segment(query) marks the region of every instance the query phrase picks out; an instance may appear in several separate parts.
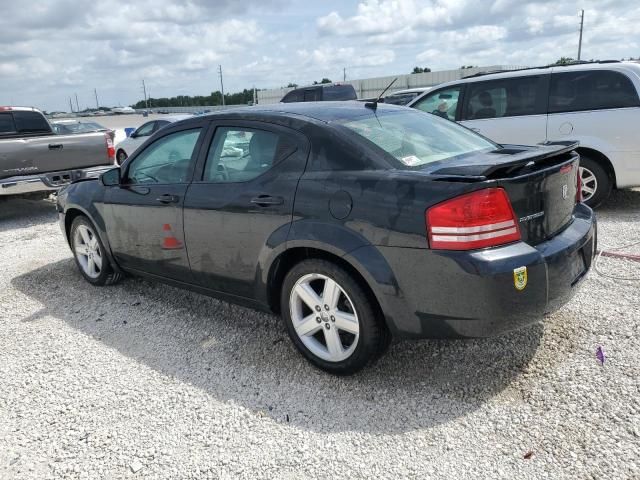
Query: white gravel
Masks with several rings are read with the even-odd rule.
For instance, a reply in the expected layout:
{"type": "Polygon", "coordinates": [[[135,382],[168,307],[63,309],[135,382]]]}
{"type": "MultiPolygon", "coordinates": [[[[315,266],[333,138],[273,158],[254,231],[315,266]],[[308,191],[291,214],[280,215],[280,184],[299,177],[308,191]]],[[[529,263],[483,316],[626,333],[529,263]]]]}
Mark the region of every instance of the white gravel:
{"type": "MultiPolygon", "coordinates": [[[[195,294],[131,278],[111,288],[94,288],[82,280],[60,233],[50,202],[0,199],[0,479],[97,478],[285,478],[414,478],[461,479],[491,478],[528,479],[640,478],[640,337],[640,283],[603,278],[592,272],[575,300],[544,323],[497,338],[471,341],[429,341],[395,344],[377,365],[352,378],[335,378],[314,369],[294,350],[277,318],[195,294]],[[596,361],[596,347],[603,346],[607,356],[604,367],[596,361]]],[[[601,245],[616,246],[640,240],[640,190],[615,193],[611,201],[599,211],[601,245]]],[[[614,274],[639,275],[640,263],[603,257],[602,269],[614,274]]]]}

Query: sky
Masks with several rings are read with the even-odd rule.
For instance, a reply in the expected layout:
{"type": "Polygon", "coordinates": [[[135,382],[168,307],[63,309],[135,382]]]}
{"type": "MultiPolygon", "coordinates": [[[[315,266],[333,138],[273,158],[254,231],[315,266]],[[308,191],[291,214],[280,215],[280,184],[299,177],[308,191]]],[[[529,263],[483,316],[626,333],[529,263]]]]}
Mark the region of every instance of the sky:
{"type": "Polygon", "coordinates": [[[562,1],[474,0],[363,0],[359,1],[239,0],[109,0],[93,1],[71,0],[1,0],[0,33],[0,105],[28,105],[47,110],[69,110],[69,98],[78,95],[80,108],[95,107],[94,88],[102,106],[130,105],[143,98],[141,79],[145,80],[149,96],[206,95],[221,88],[217,65],[222,65],[225,93],[250,88],[278,88],[293,82],[302,85],[327,77],[334,81],[341,80],[345,68],[347,80],[408,73],[417,65],[435,70],[455,69],[463,65],[546,65],[562,57],[577,57],[580,9],[585,9],[582,59],[616,59],[640,56],[640,2],[632,0],[562,1]]]}

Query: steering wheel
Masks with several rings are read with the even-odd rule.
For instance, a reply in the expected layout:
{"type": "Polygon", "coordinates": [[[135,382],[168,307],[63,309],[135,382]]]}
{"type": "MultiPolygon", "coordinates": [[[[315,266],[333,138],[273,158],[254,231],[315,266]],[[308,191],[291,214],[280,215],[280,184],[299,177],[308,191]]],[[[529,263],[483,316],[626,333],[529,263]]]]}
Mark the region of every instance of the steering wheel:
{"type": "Polygon", "coordinates": [[[216,168],[216,177],[220,177],[223,181],[229,181],[229,174],[227,169],[225,165],[221,163],[219,163],[216,168]]]}

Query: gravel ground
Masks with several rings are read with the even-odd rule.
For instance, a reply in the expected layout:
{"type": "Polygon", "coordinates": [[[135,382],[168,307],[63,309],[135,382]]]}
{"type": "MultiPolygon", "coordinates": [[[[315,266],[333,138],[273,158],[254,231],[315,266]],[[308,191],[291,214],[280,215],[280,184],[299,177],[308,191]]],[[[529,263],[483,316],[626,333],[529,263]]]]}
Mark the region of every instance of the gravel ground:
{"type": "MultiPolygon", "coordinates": [[[[314,369],[294,350],[277,318],[195,294],[130,278],[111,288],[95,288],[83,281],[61,236],[51,204],[45,201],[0,200],[0,427],[0,479],[95,478],[390,478],[521,478],[640,478],[640,338],[640,282],[613,280],[591,272],[574,301],[542,323],[498,338],[467,341],[425,341],[395,344],[377,365],[351,378],[335,378],[314,369]],[[608,356],[603,367],[596,361],[596,347],[603,346],[608,356]]],[[[640,190],[617,192],[599,213],[601,246],[613,247],[640,240],[640,190]]],[[[601,271],[621,276],[640,276],[640,263],[602,257],[601,271]]]]}

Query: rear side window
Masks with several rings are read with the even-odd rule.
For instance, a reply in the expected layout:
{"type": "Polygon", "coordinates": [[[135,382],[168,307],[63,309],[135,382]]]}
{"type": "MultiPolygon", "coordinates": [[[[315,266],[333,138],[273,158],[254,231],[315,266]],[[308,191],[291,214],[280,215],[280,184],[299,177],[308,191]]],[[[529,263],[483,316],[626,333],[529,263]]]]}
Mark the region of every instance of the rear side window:
{"type": "Polygon", "coordinates": [[[14,126],[13,118],[11,113],[0,113],[0,134],[5,133],[12,133],[16,131],[15,124],[14,126]]]}
{"type": "Polygon", "coordinates": [[[353,100],[357,99],[357,94],[356,96],[355,90],[352,85],[335,85],[330,87],[325,87],[323,91],[323,101],[334,101],[353,100]]]}
{"type": "Polygon", "coordinates": [[[50,131],[50,127],[44,116],[36,112],[20,111],[15,111],[13,114],[14,121],[18,132],[27,133],[35,133],[48,132],[50,131]]]}
{"type": "Polygon", "coordinates": [[[591,71],[552,73],[549,102],[549,112],[552,113],[616,108],[635,107],[640,106],[638,94],[631,80],[622,73],[612,71],[595,70],[591,71]]]}
{"type": "Polygon", "coordinates": [[[249,181],[259,176],[290,155],[297,149],[286,137],[273,132],[241,127],[219,127],[216,131],[209,150],[203,177],[204,182],[221,183],[233,183],[249,181]]]}
{"type": "Polygon", "coordinates": [[[545,84],[546,77],[540,76],[531,76],[529,77],[519,77],[490,81],[470,83],[465,98],[462,118],[466,120],[483,119],[542,114],[545,113],[545,101],[546,97],[545,84]]]}
{"type": "Polygon", "coordinates": [[[321,89],[319,88],[313,88],[315,89],[310,89],[304,90],[304,97],[303,101],[306,102],[320,101],[322,100],[321,95],[321,89]]]}

